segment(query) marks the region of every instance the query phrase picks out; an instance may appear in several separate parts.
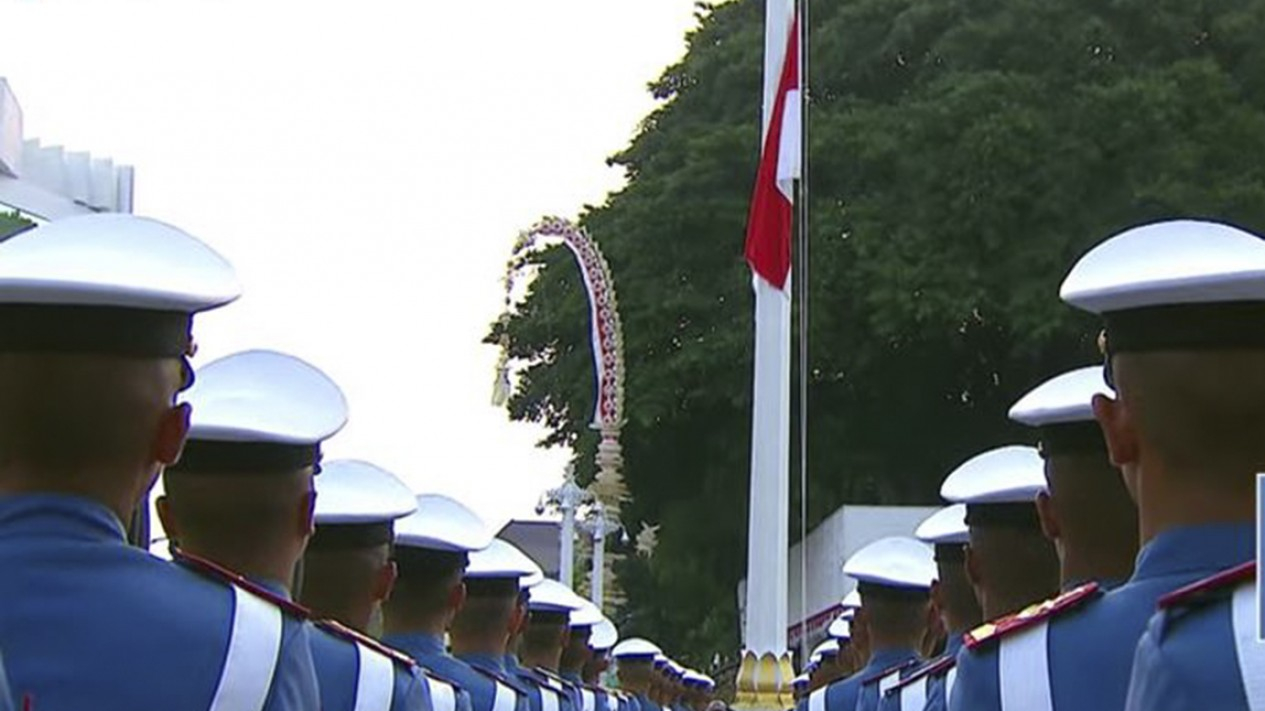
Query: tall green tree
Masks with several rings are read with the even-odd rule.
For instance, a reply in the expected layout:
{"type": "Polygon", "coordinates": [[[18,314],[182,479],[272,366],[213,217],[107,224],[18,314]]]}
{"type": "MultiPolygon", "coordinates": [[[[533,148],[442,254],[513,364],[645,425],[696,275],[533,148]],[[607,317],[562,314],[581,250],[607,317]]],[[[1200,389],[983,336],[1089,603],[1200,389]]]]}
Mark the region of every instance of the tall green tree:
{"type": "MultiPolygon", "coordinates": [[[[1178,216],[1208,217],[1265,230],[1265,44],[1265,0],[817,0],[811,7],[810,66],[811,239],[809,524],[846,502],[932,503],[946,471],[983,448],[1023,440],[1028,434],[1006,422],[1005,409],[1026,389],[1051,374],[1095,360],[1096,323],[1060,304],[1057,286],[1076,257],[1107,235],[1143,221],[1178,216]]],[[[651,559],[630,558],[619,573],[630,600],[622,614],[627,631],[649,635],[697,665],[737,652],[739,641],[735,588],[745,568],[749,440],[752,296],[741,244],[759,144],[762,2],[737,0],[719,6],[700,4],[687,55],[649,87],[662,105],[644,120],[631,145],[610,160],[627,171],[628,185],[582,216],[611,263],[623,313],[628,361],[625,469],[634,500],[625,510],[626,525],[661,524],[659,549],[651,559]]],[[[581,464],[591,461],[596,441],[587,428],[593,396],[585,301],[579,275],[563,251],[540,253],[540,273],[507,329],[512,355],[527,366],[509,406],[513,418],[545,423],[552,432],[544,444],[573,446],[581,464]]]]}
{"type": "Polygon", "coordinates": [[[12,235],[29,227],[32,223],[23,217],[17,211],[5,211],[0,207],[0,241],[12,235]]]}

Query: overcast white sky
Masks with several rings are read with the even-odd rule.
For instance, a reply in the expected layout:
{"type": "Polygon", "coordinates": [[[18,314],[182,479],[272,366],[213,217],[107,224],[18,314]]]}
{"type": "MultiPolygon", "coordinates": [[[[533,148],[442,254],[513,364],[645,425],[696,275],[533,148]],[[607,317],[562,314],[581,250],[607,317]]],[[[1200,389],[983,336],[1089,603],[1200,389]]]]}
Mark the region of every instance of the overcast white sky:
{"type": "Polygon", "coordinates": [[[540,491],[559,482],[568,453],[535,449],[541,430],[509,421],[490,401],[496,350],[479,342],[501,307],[503,267],[516,234],[544,214],[574,216],[585,202],[597,203],[623,180],[603,159],[626,145],[637,123],[654,105],[644,86],[684,52],[684,33],[693,25],[692,0],[486,0],[471,2],[216,0],[84,0],[79,2],[0,0],[0,69],[24,109],[26,134],[136,166],[136,212],[172,222],[205,240],[235,263],[247,291],[238,303],[199,320],[200,362],[245,348],[266,347],[291,352],[325,369],[344,387],[353,409],[350,425],[327,446],[327,456],[370,459],[401,475],[415,490],[454,494],[494,521],[531,514],[540,491]]]}

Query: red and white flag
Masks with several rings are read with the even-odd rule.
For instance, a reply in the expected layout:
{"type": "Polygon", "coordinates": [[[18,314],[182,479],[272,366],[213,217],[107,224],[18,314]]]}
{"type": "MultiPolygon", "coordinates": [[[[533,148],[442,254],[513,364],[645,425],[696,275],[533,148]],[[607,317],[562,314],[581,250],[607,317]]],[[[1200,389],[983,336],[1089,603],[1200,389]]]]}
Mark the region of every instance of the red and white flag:
{"type": "Polygon", "coordinates": [[[769,5],[790,5],[789,22],[785,23],[785,36],[776,36],[775,8],[770,8],[768,24],[771,36],[766,38],[766,86],[763,147],[749,214],[745,251],[747,261],[755,273],[780,290],[785,288],[790,269],[793,204],[793,182],[801,176],[801,148],[802,132],[800,88],[799,22],[792,3],[778,3],[774,0],[769,5]],[[777,76],[777,84],[771,85],[767,80],[777,76]]]}
{"type": "Polygon", "coordinates": [[[766,24],[762,154],[750,210],[744,253],[753,273],[755,328],[753,350],[752,423],[747,591],[742,637],[745,649],[758,657],[768,652],[780,657],[786,650],[789,529],[790,355],[791,317],[790,274],[794,180],[801,175],[800,29],[794,0],[766,0],[766,24]]]}

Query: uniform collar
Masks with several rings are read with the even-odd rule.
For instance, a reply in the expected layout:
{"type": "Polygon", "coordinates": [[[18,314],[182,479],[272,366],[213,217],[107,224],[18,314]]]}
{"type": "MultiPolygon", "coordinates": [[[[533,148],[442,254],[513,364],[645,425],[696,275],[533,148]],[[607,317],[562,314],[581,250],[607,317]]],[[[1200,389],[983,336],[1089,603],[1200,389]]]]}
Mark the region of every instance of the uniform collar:
{"type": "Polygon", "coordinates": [[[503,657],[504,667],[507,671],[514,672],[520,671],[521,667],[516,656],[512,653],[508,653],[503,657]]]}
{"type": "Polygon", "coordinates": [[[559,673],[560,678],[578,686],[584,686],[584,683],[579,673],[572,671],[559,673]]]}
{"type": "Polygon", "coordinates": [[[447,656],[447,651],[441,636],[422,632],[410,632],[397,634],[386,635],[383,641],[390,646],[408,649],[411,655],[436,655],[447,656]]]}
{"type": "Polygon", "coordinates": [[[916,653],[911,649],[903,648],[874,649],[870,660],[864,670],[869,673],[880,672],[901,664],[917,657],[916,653]]]}
{"type": "Polygon", "coordinates": [[[504,657],[483,653],[467,653],[456,656],[461,660],[486,671],[490,671],[498,673],[505,673],[505,668],[504,657]]]}
{"type": "Polygon", "coordinates": [[[957,654],[964,645],[964,641],[965,631],[948,635],[945,651],[942,656],[956,657],[957,654]]]}
{"type": "Polygon", "coordinates": [[[16,535],[27,537],[43,537],[52,536],[97,541],[108,540],[121,543],[126,541],[125,531],[117,516],[107,507],[91,499],[61,494],[22,494],[16,495],[0,496],[0,527],[5,533],[6,538],[16,535]]]}
{"type": "Polygon", "coordinates": [[[250,581],[263,588],[269,592],[277,596],[288,600],[292,599],[290,590],[285,584],[269,579],[247,577],[250,581]]]}
{"type": "Polygon", "coordinates": [[[1135,581],[1180,574],[1199,573],[1227,568],[1255,558],[1254,544],[1255,528],[1253,522],[1229,524],[1225,523],[1178,527],[1162,532],[1141,548],[1131,580],[1135,581]]]}

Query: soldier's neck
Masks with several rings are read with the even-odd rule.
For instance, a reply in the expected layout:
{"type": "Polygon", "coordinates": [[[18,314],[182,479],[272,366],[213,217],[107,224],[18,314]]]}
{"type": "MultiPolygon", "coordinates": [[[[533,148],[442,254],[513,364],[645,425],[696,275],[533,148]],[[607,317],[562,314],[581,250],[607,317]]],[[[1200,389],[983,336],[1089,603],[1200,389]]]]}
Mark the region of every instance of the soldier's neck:
{"type": "Polygon", "coordinates": [[[1217,486],[1217,482],[1226,480],[1225,475],[1219,473],[1200,478],[1193,475],[1179,477],[1149,478],[1144,473],[1138,480],[1138,504],[1140,539],[1143,546],[1159,534],[1174,528],[1219,523],[1250,523],[1255,521],[1255,475],[1249,471],[1234,480],[1235,486],[1217,486]]]}
{"type": "Polygon", "coordinates": [[[480,636],[465,634],[455,634],[450,631],[450,638],[452,653],[457,656],[470,655],[484,655],[496,657],[502,657],[506,654],[505,634],[480,636]]]}

